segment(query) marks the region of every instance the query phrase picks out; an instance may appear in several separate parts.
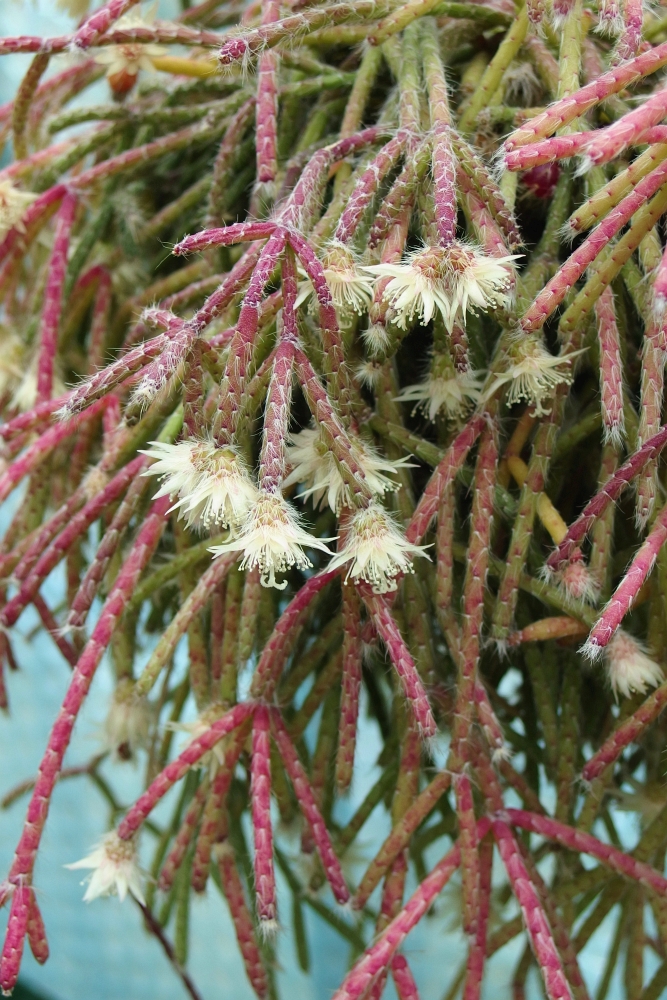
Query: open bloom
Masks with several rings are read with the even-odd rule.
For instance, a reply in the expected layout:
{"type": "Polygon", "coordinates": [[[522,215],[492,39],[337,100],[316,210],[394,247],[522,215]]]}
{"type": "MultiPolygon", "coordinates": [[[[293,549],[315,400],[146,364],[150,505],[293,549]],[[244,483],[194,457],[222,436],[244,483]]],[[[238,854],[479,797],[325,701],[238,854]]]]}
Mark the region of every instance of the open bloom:
{"type": "MultiPolygon", "coordinates": [[[[359,269],[357,257],[349,247],[338,241],[333,241],[325,250],[321,260],[326,280],[336,311],[341,319],[349,318],[353,314],[364,314],[372,301],[373,289],[372,281],[359,269]]],[[[301,285],[296,304],[300,305],[312,296],[313,290],[310,280],[306,280],[301,285]]]]}
{"type": "MultiPolygon", "coordinates": [[[[287,451],[287,461],[293,470],[284,482],[285,488],[300,482],[308,487],[301,496],[312,496],[314,504],[321,508],[327,503],[336,514],[344,506],[351,506],[352,500],[350,487],[345,483],[338,464],[332,452],[316,428],[306,428],[295,435],[287,451]]],[[[363,470],[367,484],[377,496],[398,489],[400,484],[390,478],[384,473],[393,473],[399,468],[409,465],[407,459],[391,461],[379,455],[367,445],[353,442],[354,457],[363,470]]]]}
{"type": "Polygon", "coordinates": [[[64,866],[70,869],[92,869],[92,874],[85,880],[88,884],[83,898],[87,903],[98,897],[117,894],[122,903],[129,891],[140,903],[145,904],[141,886],[140,870],[138,865],[135,839],[121,840],[115,831],[110,831],[99,843],[88,856],[74,863],[64,866]]]}
{"type": "Polygon", "coordinates": [[[395,311],[397,325],[404,329],[416,319],[425,326],[439,310],[450,333],[456,320],[465,322],[466,312],[507,304],[513,274],[508,266],[518,255],[510,255],[499,258],[488,257],[480,248],[454,240],[449,246],[426,247],[409,255],[406,262],[397,264],[390,263],[367,266],[365,270],[380,278],[390,278],[382,295],[395,311]]]}
{"type": "MultiPolygon", "coordinates": [[[[152,59],[163,55],[167,50],[163,46],[152,43],[129,42],[122,44],[109,46],[104,48],[96,54],[95,61],[107,67],[106,76],[113,91],[118,94],[123,94],[132,89],[140,71],[154,71],[152,59]]],[[[112,30],[119,31],[150,27],[155,18],[157,7],[156,4],[143,16],[138,8],[129,11],[114,23],[112,30]]]]}
{"type": "Polygon", "coordinates": [[[348,565],[346,580],[350,578],[356,583],[361,580],[371,585],[374,592],[380,594],[394,591],[397,587],[396,576],[413,571],[412,560],[415,556],[426,555],[425,548],[408,542],[389,513],[378,504],[372,503],[367,508],[357,511],[350,522],[347,538],[341,551],[336,554],[330,564],[330,570],[348,565]]]}
{"type": "Polygon", "coordinates": [[[551,355],[544,346],[541,336],[521,333],[512,339],[507,350],[505,371],[494,374],[490,385],[482,398],[489,399],[501,386],[510,385],[506,400],[509,407],[522,400],[535,406],[535,416],[541,416],[550,412],[550,408],[545,408],[544,404],[559,384],[568,384],[572,382],[571,359],[581,352],[574,352],[564,355],[551,355]]]}
{"type": "Polygon", "coordinates": [[[34,201],[37,196],[29,192],[22,191],[14,186],[10,180],[0,180],[0,240],[4,240],[5,236],[12,228],[17,227],[22,233],[24,229],[22,219],[27,207],[34,201]]]}
{"type": "Polygon", "coordinates": [[[456,419],[460,418],[479,400],[481,376],[477,373],[472,371],[457,374],[453,369],[449,377],[430,375],[424,382],[408,387],[397,397],[397,401],[417,403],[416,409],[422,409],[432,422],[441,411],[445,417],[456,419]]]}
{"type": "Polygon", "coordinates": [[[233,448],[229,446],[219,448],[211,441],[189,441],[173,444],[152,442],[150,448],[142,453],[154,460],[154,464],[144,472],[145,476],[156,475],[162,479],[162,484],[155,498],[168,495],[178,498],[172,509],[179,509],[189,526],[208,528],[213,523],[234,529],[244,522],[259,494],[241,460],[233,448]]]}
{"type": "Polygon", "coordinates": [[[660,666],[648,656],[641,644],[622,628],[618,630],[605,648],[605,663],[609,680],[615,695],[620,694],[628,698],[634,693],[644,694],[648,688],[657,686],[665,679],[660,666]]]}
{"type": "Polygon", "coordinates": [[[243,553],[240,569],[259,568],[261,584],[266,587],[274,587],[281,590],[285,588],[287,581],[277,582],[275,574],[285,572],[293,566],[303,570],[311,567],[312,563],[303,551],[304,547],[316,548],[327,553],[331,552],[324,543],[332,539],[320,540],[301,528],[297,514],[280,494],[260,490],[252,508],[248,512],[238,537],[218,546],[213,546],[210,550],[215,557],[235,551],[243,553]]]}

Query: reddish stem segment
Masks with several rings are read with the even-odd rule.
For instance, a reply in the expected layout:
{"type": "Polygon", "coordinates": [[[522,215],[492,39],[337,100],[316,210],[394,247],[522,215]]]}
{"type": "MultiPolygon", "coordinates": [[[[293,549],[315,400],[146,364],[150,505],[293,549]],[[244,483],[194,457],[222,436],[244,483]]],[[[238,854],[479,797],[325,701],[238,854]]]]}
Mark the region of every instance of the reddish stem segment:
{"type": "Polygon", "coordinates": [[[335,897],[339,903],[346,903],[350,896],[338,859],[333,849],[327,829],[315,801],[315,797],[305,771],[277,709],[272,709],[271,714],[272,731],[278,749],[293,786],[296,797],[310,830],[322,863],[326,877],[330,884],[335,897]]]}
{"type": "Polygon", "coordinates": [[[77,197],[72,193],[67,193],[62,201],[56,219],[56,229],[48,272],[41,323],[41,339],[37,372],[37,403],[48,400],[52,394],[55,359],[58,345],[58,334],[61,316],[63,291],[67,266],[67,259],[71,233],[77,206],[77,197]]]}
{"type": "Polygon", "coordinates": [[[169,764],[153,781],[147,790],[140,796],[121,822],[117,831],[120,838],[126,840],[134,835],[150,813],[171,787],[185,775],[189,769],[195,765],[225,736],[241,725],[254,709],[252,703],[244,703],[236,706],[215,721],[206,732],[191,742],[174,761],[169,764]]]}
{"type": "Polygon", "coordinates": [[[270,718],[268,708],[263,705],[258,705],[254,712],[253,721],[251,770],[251,807],[254,842],[254,869],[257,916],[263,924],[274,926],[277,917],[275,876],[273,862],[273,838],[270,812],[271,804],[270,737],[270,718]]]}

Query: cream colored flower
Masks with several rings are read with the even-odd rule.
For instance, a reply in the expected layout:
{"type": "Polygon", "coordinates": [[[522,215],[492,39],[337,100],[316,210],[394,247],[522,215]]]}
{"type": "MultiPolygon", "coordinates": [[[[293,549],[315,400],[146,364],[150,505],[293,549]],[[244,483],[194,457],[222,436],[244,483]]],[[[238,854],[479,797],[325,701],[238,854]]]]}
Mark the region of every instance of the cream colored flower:
{"type": "Polygon", "coordinates": [[[423,410],[432,422],[442,410],[443,415],[452,419],[460,419],[479,400],[481,389],[481,375],[472,371],[457,374],[453,369],[450,377],[441,377],[430,375],[424,382],[408,387],[397,397],[397,401],[418,403],[416,408],[423,410]]]}
{"type": "Polygon", "coordinates": [[[79,861],[65,866],[69,869],[92,869],[92,874],[85,879],[87,887],[83,898],[86,903],[98,897],[117,894],[122,903],[129,891],[139,902],[145,905],[141,884],[140,870],[138,865],[135,839],[121,840],[115,831],[110,831],[99,843],[88,856],[79,861]]]}
{"type": "Polygon", "coordinates": [[[11,229],[16,227],[19,232],[24,232],[25,228],[22,221],[27,208],[38,196],[32,193],[21,191],[8,179],[0,180],[0,241],[4,239],[11,229]]]}
{"type": "Polygon", "coordinates": [[[155,498],[169,495],[178,498],[171,510],[177,509],[189,525],[208,529],[213,523],[236,529],[244,522],[249,512],[258,499],[259,493],[241,459],[231,446],[219,448],[211,441],[190,441],[173,444],[152,442],[150,448],[142,453],[154,460],[154,464],[144,472],[144,476],[158,475],[163,482],[155,498]]]}
{"type": "Polygon", "coordinates": [[[520,333],[513,337],[508,347],[505,362],[506,366],[505,371],[493,374],[491,384],[483,394],[482,399],[487,401],[501,386],[508,385],[507,403],[510,407],[522,400],[535,406],[535,415],[540,416],[550,412],[550,408],[545,408],[544,403],[552,395],[555,388],[561,384],[570,384],[572,380],[571,360],[582,351],[573,352],[565,355],[552,355],[546,350],[540,335],[520,333]]]}
{"type": "Polygon", "coordinates": [[[347,537],[342,550],[335,555],[328,567],[333,570],[348,565],[346,579],[352,578],[355,583],[363,581],[371,585],[374,592],[380,594],[395,591],[397,587],[396,576],[413,571],[412,560],[415,556],[427,556],[425,548],[409,543],[389,513],[377,503],[371,503],[367,508],[357,511],[350,523],[347,537]]]}
{"type": "Polygon", "coordinates": [[[124,757],[133,756],[137,750],[147,745],[151,726],[151,711],[146,698],[136,696],[132,679],[126,678],[119,682],[115,690],[109,711],[104,726],[104,743],[106,748],[124,757]]]}
{"type": "Polygon", "coordinates": [[[423,325],[427,324],[439,310],[450,333],[456,321],[464,322],[467,311],[485,310],[490,307],[506,305],[513,278],[511,263],[520,255],[510,255],[500,258],[488,257],[481,249],[470,244],[454,241],[446,247],[426,247],[409,255],[405,263],[369,265],[366,270],[379,278],[389,278],[382,297],[395,309],[397,325],[404,329],[416,319],[423,325]]]}
{"type": "MultiPolygon", "coordinates": [[[[326,281],[336,310],[340,319],[348,319],[354,314],[360,315],[366,312],[372,300],[373,292],[373,282],[359,269],[357,257],[349,247],[338,241],[334,241],[325,248],[321,261],[326,281]]],[[[311,280],[307,279],[300,286],[296,306],[300,305],[313,295],[311,280]]]]}
{"type": "Polygon", "coordinates": [[[320,540],[302,528],[297,514],[281,495],[266,491],[260,491],[253,507],[248,513],[238,536],[223,544],[209,549],[215,557],[232,552],[242,552],[241,569],[259,568],[262,586],[284,589],[288,581],[277,582],[275,572],[283,573],[294,566],[305,571],[313,565],[303,551],[304,547],[315,548],[327,553],[331,552],[323,542],[333,539],[320,540]]]}
{"type": "MultiPolygon", "coordinates": [[[[351,490],[342,477],[339,466],[331,449],[324,440],[319,430],[311,427],[296,433],[287,449],[287,464],[293,468],[284,483],[285,488],[298,483],[307,485],[302,497],[312,496],[315,506],[323,507],[327,503],[336,514],[344,506],[352,506],[351,490]]],[[[352,444],[354,457],[364,472],[366,483],[375,494],[379,495],[399,489],[400,483],[387,477],[386,473],[393,474],[398,468],[410,467],[407,459],[391,461],[382,457],[367,445],[353,440],[352,444]]]]}
{"type": "MultiPolygon", "coordinates": [[[[113,88],[122,92],[131,89],[140,71],[154,71],[152,59],[162,55],[168,50],[163,46],[152,43],[129,42],[121,44],[104,47],[95,55],[95,61],[99,64],[107,67],[106,74],[113,88]]],[[[112,25],[111,32],[150,27],[155,19],[158,5],[154,5],[143,15],[138,7],[130,10],[112,25]]]]}
{"type": "Polygon", "coordinates": [[[647,655],[646,651],[638,641],[623,629],[618,629],[604,650],[605,662],[608,678],[615,696],[629,697],[635,693],[644,694],[648,689],[662,683],[664,676],[661,667],[647,655]]]}

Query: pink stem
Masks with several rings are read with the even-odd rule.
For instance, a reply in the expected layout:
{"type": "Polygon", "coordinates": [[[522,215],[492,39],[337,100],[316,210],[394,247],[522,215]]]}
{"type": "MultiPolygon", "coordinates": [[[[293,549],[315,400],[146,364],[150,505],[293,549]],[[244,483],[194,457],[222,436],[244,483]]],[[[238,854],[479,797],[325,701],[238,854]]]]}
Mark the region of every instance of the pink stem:
{"type": "Polygon", "coordinates": [[[361,591],[364,602],[380,637],[384,643],[401,682],[404,693],[423,738],[433,737],[437,732],[437,725],[421,680],[413,659],[384,598],[371,592],[369,588],[364,587],[361,591]]]}
{"type": "MultiPolygon", "coordinates": [[[[48,745],[40,766],[28,809],[25,823],[8,877],[10,883],[19,887],[30,884],[37,854],[48,812],[51,795],[61,769],[64,755],[69,744],[74,725],[99,663],[109,643],[115,627],[136,585],[141,573],[152,557],[165,525],[165,517],[169,504],[169,498],[163,498],[154,504],[138,533],[133,548],[122,566],[92,634],[78,661],[60,711],[51,732],[48,745]]],[[[13,958],[17,949],[9,932],[0,964],[0,988],[7,989],[13,973],[13,958]]]]}
{"type": "Polygon", "coordinates": [[[622,7],[622,13],[624,28],[619,38],[614,55],[614,61],[619,63],[630,59],[638,53],[642,43],[643,13],[643,5],[642,0],[623,0],[622,7]]]}
{"type": "MultiPolygon", "coordinates": [[[[460,851],[457,844],[441,860],[427,877],[421,883],[406,905],[356,963],[334,995],[332,1000],[358,1000],[366,991],[373,980],[389,963],[395,952],[408,934],[430,908],[431,904],[447,883],[460,863],[460,851]]],[[[490,821],[485,818],[478,823],[478,838],[484,836],[489,829],[490,821]]]]}
{"type": "Polygon", "coordinates": [[[526,332],[539,330],[554,311],[562,302],[569,291],[587,268],[608,245],[610,241],[629,220],[632,216],[667,180],[667,160],[639,182],[632,192],[625,197],[604,219],[571,255],[540,292],[521,319],[521,327],[526,332]]]}
{"type": "Polygon", "coordinates": [[[400,132],[380,149],[371,162],[358,179],[338,223],[334,238],[339,241],[347,244],[354,238],[364,214],[382,182],[398,161],[405,149],[406,133],[400,132]]]}
{"type": "Polygon", "coordinates": [[[126,466],[94,497],[70,520],[66,528],[48,547],[25,580],[17,593],[5,606],[0,614],[0,627],[8,628],[14,625],[25,608],[33,599],[42,583],[79,537],[98,519],[105,509],[122,495],[146,462],[142,456],[138,456],[126,466]]]}
{"type": "Polygon", "coordinates": [[[590,107],[614,94],[618,93],[639,79],[654,72],[667,63],[667,43],[662,43],[624,64],[616,67],[598,77],[572,95],[567,96],[558,101],[513,132],[505,141],[504,148],[510,150],[523,146],[540,138],[550,135],[574,119],[584,114],[590,107]]]}
{"type": "Polygon", "coordinates": [[[480,414],[472,417],[454,440],[432,474],[406,529],[406,539],[413,544],[418,544],[427,532],[431,522],[438,510],[445,489],[449,482],[454,480],[464,463],[468,453],[479,436],[485,424],[485,418],[480,414]]]}
{"type": "Polygon", "coordinates": [[[36,593],[33,597],[33,604],[45,628],[50,635],[60,652],[71,667],[75,669],[78,659],[79,653],[64,636],[60,635],[60,628],[52,612],[40,594],[36,593]]]}
{"type": "Polygon", "coordinates": [[[608,766],[614,763],[625,749],[637,740],[661,713],[667,704],[667,683],[664,683],[650,695],[646,699],[631,716],[619,724],[593,756],[587,761],[582,770],[582,778],[588,782],[592,782],[602,774],[608,766]]]}
{"type": "Polygon", "coordinates": [[[183,862],[200,820],[209,788],[209,782],[205,780],[200,783],[189,805],[174,841],[160,872],[158,883],[158,887],[161,892],[167,892],[171,889],[175,877],[183,862]]]}
{"type": "Polygon", "coordinates": [[[44,964],[47,960],[49,956],[49,948],[43,919],[36,900],[34,889],[29,888],[29,909],[27,927],[27,934],[30,947],[35,960],[40,964],[44,964]]]}
{"type": "Polygon", "coordinates": [[[82,49],[88,48],[103,34],[107,31],[112,24],[139,2],[139,0],[108,0],[105,4],[87,18],[83,25],[78,29],[74,35],[72,43],[75,48],[82,49]]]}
{"type": "Polygon", "coordinates": [[[22,958],[30,913],[31,886],[19,883],[14,887],[12,895],[7,929],[3,949],[0,958],[0,987],[5,995],[11,994],[17,982],[22,958]]]}
{"type": "Polygon", "coordinates": [[[41,323],[41,337],[37,373],[37,403],[48,400],[52,394],[54,367],[58,344],[58,337],[61,315],[63,290],[67,266],[67,258],[72,227],[74,222],[77,205],[77,197],[72,193],[67,193],[63,199],[56,218],[56,227],[51,258],[49,264],[41,323]]]}
{"type": "Polygon", "coordinates": [[[252,221],[248,222],[237,223],[219,228],[206,229],[193,235],[186,236],[174,246],[172,252],[174,256],[182,256],[190,253],[203,251],[219,246],[226,246],[268,238],[276,231],[277,226],[274,221],[252,221]]]}
{"type": "Polygon", "coordinates": [[[434,142],[432,158],[433,184],[433,193],[435,208],[435,219],[441,244],[445,247],[453,241],[456,233],[457,217],[456,174],[456,162],[452,151],[451,136],[452,129],[448,123],[439,120],[434,123],[434,142]]]}
{"type": "Polygon", "coordinates": [[[561,569],[571,558],[572,554],[579,546],[597,518],[602,515],[611,502],[615,502],[627,485],[639,474],[646,464],[658,455],[667,442],[667,424],[653,437],[634,453],[631,457],[608,481],[596,496],[591,499],[577,519],[569,526],[567,535],[547,560],[548,569],[555,572],[561,569]]]}
{"type": "Polygon", "coordinates": [[[615,872],[654,890],[661,895],[667,894],[667,880],[659,871],[612,846],[602,842],[590,834],[557,821],[549,817],[526,811],[511,808],[506,810],[507,822],[558,843],[578,854],[585,853],[591,855],[615,872]]]}
{"type": "Polygon", "coordinates": [[[634,602],[645,580],[651,571],[660,550],[667,539],[667,507],[662,510],[649,534],[637,552],[619,585],[589,634],[585,648],[590,655],[595,657],[609,642],[634,602]]]}
{"type": "MultiPolygon", "coordinates": [[[[256,184],[270,184],[275,181],[278,167],[277,158],[278,79],[279,57],[275,51],[266,51],[260,57],[258,71],[258,81],[256,107],[256,184]]],[[[262,7],[262,25],[271,24],[280,18],[280,4],[274,0],[264,0],[262,7]]]]}
{"type": "Polygon", "coordinates": [[[153,781],[146,791],[138,798],[119,825],[117,831],[120,838],[126,840],[133,836],[153,809],[173,785],[178,781],[212,749],[221,739],[239,726],[255,710],[252,703],[244,703],[236,706],[215,721],[207,731],[188,745],[175,760],[170,763],[153,781]]]}
{"type": "Polygon", "coordinates": [[[92,419],[102,412],[106,405],[106,400],[101,400],[87,411],[51,428],[42,434],[0,477],[0,502],[4,501],[23,478],[31,473],[47,455],[52,454],[55,448],[63,441],[77,432],[83,423],[92,419]]]}
{"type": "Polygon", "coordinates": [[[547,996],[551,1000],[573,1000],[571,991],[564,972],[560,957],[554,942],[552,932],[534,886],[524,864],[519,847],[509,826],[503,820],[495,819],[492,825],[495,838],[515,895],[521,908],[523,918],[543,979],[547,996]]]}
{"type": "Polygon", "coordinates": [[[276,886],[273,862],[273,838],[271,818],[270,716],[268,708],[264,705],[257,705],[253,718],[251,771],[251,809],[254,843],[254,871],[256,898],[256,909],[259,920],[268,925],[275,925],[277,915],[276,904],[276,886]]]}
{"type": "Polygon", "coordinates": [[[340,863],[333,849],[325,823],[317,806],[310,783],[278,710],[272,708],[271,713],[272,731],[277,747],[293,786],[296,797],[310,830],[322,863],[324,871],[337,901],[342,904],[348,902],[350,894],[341,870],[340,863]]]}
{"type": "Polygon", "coordinates": [[[454,774],[452,784],[456,800],[456,812],[459,829],[459,837],[458,841],[461,854],[462,902],[462,919],[464,932],[474,939],[477,929],[479,896],[480,864],[478,849],[477,831],[471,783],[467,773],[454,774]]]}
{"type": "Polygon", "coordinates": [[[353,773],[362,671],[361,608],[356,592],[350,584],[342,584],[343,662],[339,733],[336,763],[336,783],[339,790],[343,791],[349,788],[353,773]]]}
{"type": "Polygon", "coordinates": [[[221,883],[234,925],[238,943],[244,962],[248,978],[256,994],[261,1000],[269,994],[269,985],[259,949],[257,943],[252,918],[247,905],[243,888],[234,857],[233,848],[226,842],[218,846],[216,853],[221,883]]]}
{"type": "Polygon", "coordinates": [[[603,424],[605,431],[605,439],[619,446],[624,432],[623,391],[623,377],[620,338],[617,322],[613,290],[608,286],[597,300],[595,306],[600,352],[600,384],[603,424]]]}
{"type": "Polygon", "coordinates": [[[276,623],[272,632],[265,644],[255,671],[250,690],[250,698],[262,698],[268,702],[272,696],[287,658],[312,601],[319,592],[338,575],[337,571],[324,570],[310,577],[287,606],[276,623]]]}
{"type": "Polygon", "coordinates": [[[293,341],[282,341],[279,345],[275,358],[264,413],[264,424],[258,481],[261,489],[275,493],[279,491],[285,475],[285,443],[288,439],[291,406],[294,353],[293,341]]]}

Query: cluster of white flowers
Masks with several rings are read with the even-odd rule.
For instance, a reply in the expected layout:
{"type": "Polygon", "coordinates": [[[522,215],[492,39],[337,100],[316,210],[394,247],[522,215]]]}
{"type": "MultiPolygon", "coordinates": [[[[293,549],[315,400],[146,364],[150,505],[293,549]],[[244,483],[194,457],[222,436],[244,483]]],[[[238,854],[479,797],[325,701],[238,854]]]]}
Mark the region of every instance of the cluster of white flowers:
{"type": "Polygon", "coordinates": [[[241,569],[259,568],[262,586],[283,590],[288,581],[276,581],[276,572],[283,573],[294,566],[305,571],[313,565],[303,551],[306,547],[318,549],[329,554],[329,550],[325,542],[333,539],[319,539],[309,533],[301,526],[298,515],[280,494],[266,491],[258,491],[255,503],[249,511],[237,537],[221,545],[211,547],[214,557],[240,551],[243,555],[240,565],[241,569]]]}
{"type": "Polygon", "coordinates": [[[395,591],[397,587],[396,576],[413,571],[412,560],[415,556],[427,556],[425,548],[408,542],[389,513],[377,503],[371,503],[367,508],[358,510],[351,519],[343,548],[334,557],[329,565],[330,569],[347,567],[346,579],[352,579],[355,583],[362,581],[370,584],[374,592],[380,594],[395,591]]]}
{"type": "Polygon", "coordinates": [[[158,475],[163,482],[155,498],[165,496],[178,497],[173,506],[184,516],[188,525],[203,528],[216,524],[235,530],[245,523],[248,514],[260,495],[237,452],[230,446],[219,448],[211,441],[199,441],[187,440],[175,444],[151,442],[151,447],[141,453],[154,460],[154,464],[144,472],[145,476],[158,475]]]}
{"type": "Polygon", "coordinates": [[[571,361],[580,351],[562,355],[551,355],[546,349],[540,335],[518,333],[509,343],[506,354],[506,368],[504,372],[494,373],[489,386],[483,395],[484,400],[489,399],[501,386],[508,385],[507,404],[511,406],[523,400],[535,407],[535,416],[541,416],[549,413],[551,409],[544,406],[556,387],[561,384],[570,384],[572,380],[571,361]]]}
{"type": "Polygon", "coordinates": [[[497,258],[488,256],[478,247],[457,240],[446,246],[426,247],[410,254],[405,262],[396,264],[389,263],[366,266],[365,270],[380,279],[389,278],[382,296],[394,310],[396,324],[404,329],[416,319],[425,326],[439,311],[450,333],[456,321],[464,323],[467,311],[485,310],[491,307],[507,306],[513,278],[512,263],[519,255],[509,255],[497,258]]]}
{"type": "MultiPolygon", "coordinates": [[[[318,429],[312,426],[295,434],[287,451],[287,464],[293,468],[284,483],[285,488],[295,484],[305,484],[308,488],[302,493],[303,497],[312,496],[315,505],[323,508],[326,502],[336,514],[344,506],[352,506],[351,490],[345,482],[331,448],[327,445],[318,429]]],[[[354,458],[363,471],[367,485],[377,496],[398,489],[400,484],[385,475],[395,473],[397,469],[410,466],[408,460],[390,461],[377,454],[370,446],[353,441],[354,458]]]]}
{"type": "Polygon", "coordinates": [[[85,879],[87,886],[83,899],[87,903],[98,897],[117,894],[122,903],[128,892],[141,903],[145,905],[141,882],[141,875],[138,863],[135,839],[121,840],[116,831],[110,831],[98,844],[88,856],[76,862],[64,866],[70,869],[92,869],[92,874],[85,879]]]}
{"type": "Polygon", "coordinates": [[[9,231],[15,227],[20,231],[24,231],[22,220],[28,206],[38,197],[33,193],[21,191],[8,179],[0,180],[0,240],[4,240],[9,231]]]}
{"type": "Polygon", "coordinates": [[[623,629],[618,629],[604,650],[607,673],[614,694],[629,697],[635,693],[644,694],[648,688],[658,686],[664,679],[662,668],[648,654],[638,641],[623,629]]]}

